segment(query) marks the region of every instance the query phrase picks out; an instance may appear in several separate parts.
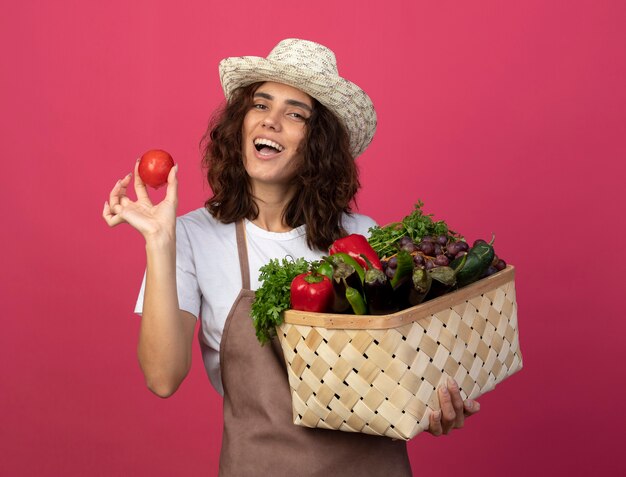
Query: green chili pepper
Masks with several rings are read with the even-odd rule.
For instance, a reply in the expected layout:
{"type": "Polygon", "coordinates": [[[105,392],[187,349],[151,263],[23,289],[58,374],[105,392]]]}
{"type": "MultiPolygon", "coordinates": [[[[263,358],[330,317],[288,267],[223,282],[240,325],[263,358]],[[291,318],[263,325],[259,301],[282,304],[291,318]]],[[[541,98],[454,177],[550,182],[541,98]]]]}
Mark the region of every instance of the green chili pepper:
{"type": "Polygon", "coordinates": [[[478,280],[487,269],[493,260],[495,253],[493,246],[492,246],[495,236],[490,243],[484,242],[480,242],[474,245],[466,255],[466,263],[460,268],[460,263],[461,259],[455,259],[450,265],[452,268],[457,269],[456,278],[458,286],[461,287],[478,280]]]}
{"type": "Polygon", "coordinates": [[[347,285],[344,280],[344,284],[346,289],[345,295],[353,310],[354,314],[358,315],[362,315],[367,313],[367,306],[361,293],[356,289],[347,285]]]}

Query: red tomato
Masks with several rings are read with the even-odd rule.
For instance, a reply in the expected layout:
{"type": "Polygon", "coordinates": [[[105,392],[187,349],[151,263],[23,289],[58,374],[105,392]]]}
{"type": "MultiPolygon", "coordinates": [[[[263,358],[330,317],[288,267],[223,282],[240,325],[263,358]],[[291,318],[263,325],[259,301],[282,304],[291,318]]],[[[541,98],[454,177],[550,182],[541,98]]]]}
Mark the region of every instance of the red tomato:
{"type": "Polygon", "coordinates": [[[150,150],[145,153],[141,157],[138,169],[139,175],[144,183],[156,189],[166,184],[168,175],[171,169],[174,165],[174,162],[170,154],[162,150],[150,150]]]}

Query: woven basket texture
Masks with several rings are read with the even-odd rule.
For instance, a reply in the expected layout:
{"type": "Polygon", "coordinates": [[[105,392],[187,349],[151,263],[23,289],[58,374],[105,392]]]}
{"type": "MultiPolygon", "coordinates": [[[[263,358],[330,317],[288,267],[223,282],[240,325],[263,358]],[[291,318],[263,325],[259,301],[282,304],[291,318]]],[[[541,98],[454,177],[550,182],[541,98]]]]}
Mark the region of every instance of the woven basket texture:
{"type": "Polygon", "coordinates": [[[450,375],[459,385],[462,397],[474,399],[493,389],[495,385],[522,368],[522,358],[519,345],[514,277],[514,268],[510,265],[504,270],[456,291],[400,312],[382,316],[360,316],[311,313],[287,310],[283,324],[277,330],[286,363],[291,390],[294,424],[307,427],[357,432],[408,440],[428,428],[430,412],[440,409],[436,389],[450,375]]]}

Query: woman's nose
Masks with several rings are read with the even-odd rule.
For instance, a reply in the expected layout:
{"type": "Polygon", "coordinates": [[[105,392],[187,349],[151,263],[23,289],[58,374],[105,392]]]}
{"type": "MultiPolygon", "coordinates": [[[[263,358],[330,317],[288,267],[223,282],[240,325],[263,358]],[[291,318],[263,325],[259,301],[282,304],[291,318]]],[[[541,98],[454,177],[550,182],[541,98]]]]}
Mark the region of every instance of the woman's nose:
{"type": "Polygon", "coordinates": [[[265,127],[270,128],[276,130],[280,130],[280,118],[277,112],[271,111],[273,112],[268,112],[266,116],[263,118],[262,125],[265,127]]]}

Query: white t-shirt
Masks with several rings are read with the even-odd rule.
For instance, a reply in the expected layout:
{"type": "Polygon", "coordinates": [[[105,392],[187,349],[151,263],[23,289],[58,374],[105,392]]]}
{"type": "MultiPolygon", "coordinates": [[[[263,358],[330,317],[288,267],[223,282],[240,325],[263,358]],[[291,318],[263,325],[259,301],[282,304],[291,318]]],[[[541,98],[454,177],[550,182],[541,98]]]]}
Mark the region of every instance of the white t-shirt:
{"type": "MultiPolygon", "coordinates": [[[[213,218],[205,208],[200,208],[178,218],[176,223],[177,251],[177,283],[179,308],[203,319],[200,337],[205,367],[210,380],[217,391],[223,395],[223,389],[220,373],[219,352],[222,333],[227,316],[242,286],[236,239],[235,224],[224,224],[213,218]]],[[[304,225],[285,233],[268,232],[245,219],[246,237],[252,290],[259,288],[259,269],[273,259],[281,259],[288,256],[296,258],[302,257],[310,261],[319,259],[325,252],[310,249],[307,245],[304,225]]],[[[359,213],[343,216],[342,225],[347,232],[369,236],[368,229],[376,224],[372,219],[359,213]]],[[[135,308],[136,313],[142,313],[145,276],[135,308]]]]}

